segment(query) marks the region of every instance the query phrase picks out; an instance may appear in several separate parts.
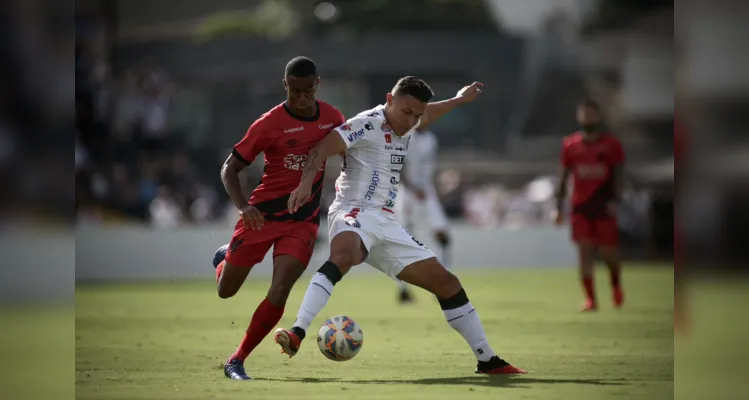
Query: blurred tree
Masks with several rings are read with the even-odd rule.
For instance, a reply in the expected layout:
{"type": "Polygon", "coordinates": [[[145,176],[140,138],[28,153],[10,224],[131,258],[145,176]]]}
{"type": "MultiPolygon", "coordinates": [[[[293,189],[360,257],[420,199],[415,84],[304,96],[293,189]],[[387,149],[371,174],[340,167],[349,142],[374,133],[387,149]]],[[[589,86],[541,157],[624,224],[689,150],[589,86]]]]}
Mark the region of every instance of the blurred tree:
{"type": "Polygon", "coordinates": [[[298,31],[301,27],[299,11],[292,4],[293,0],[264,0],[251,11],[228,11],[216,13],[207,17],[196,30],[195,36],[198,41],[205,42],[219,37],[234,36],[254,36],[275,39],[281,39],[292,35],[298,31]]]}
{"type": "Polygon", "coordinates": [[[625,28],[641,17],[652,12],[669,9],[673,10],[674,4],[673,0],[599,0],[597,10],[592,13],[583,24],[582,33],[587,35],[612,30],[617,30],[625,28]]]}
{"type": "Polygon", "coordinates": [[[482,0],[333,0],[309,2],[296,0],[264,0],[252,11],[231,11],[216,13],[206,18],[196,31],[196,38],[200,41],[207,41],[218,37],[233,36],[254,36],[272,38],[285,38],[300,32],[315,34],[325,33],[330,29],[344,30],[356,34],[375,32],[424,31],[438,31],[460,33],[496,32],[496,27],[482,0]],[[324,19],[316,17],[314,8],[323,3],[328,3],[330,9],[335,10],[336,18],[324,19]]]}
{"type": "MultiPolygon", "coordinates": [[[[496,27],[482,0],[327,0],[340,10],[341,16],[334,25],[357,33],[391,31],[439,31],[469,33],[484,32],[496,32],[496,27]]],[[[331,25],[319,20],[310,28],[317,32],[323,31],[331,25]]]]}

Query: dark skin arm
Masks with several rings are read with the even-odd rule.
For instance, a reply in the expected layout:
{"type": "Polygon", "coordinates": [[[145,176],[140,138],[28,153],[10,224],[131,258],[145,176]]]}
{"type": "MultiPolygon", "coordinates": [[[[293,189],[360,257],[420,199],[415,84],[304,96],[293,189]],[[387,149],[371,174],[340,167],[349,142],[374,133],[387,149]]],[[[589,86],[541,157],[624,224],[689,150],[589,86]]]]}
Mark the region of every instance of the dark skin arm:
{"type": "Polygon", "coordinates": [[[331,156],[344,153],[347,147],[343,139],[337,132],[331,132],[316,145],[312,149],[308,154],[307,163],[303,171],[301,180],[298,187],[291,193],[288,203],[288,208],[290,213],[295,213],[302,205],[308,201],[311,195],[311,190],[315,177],[319,171],[324,161],[331,156]]]}
{"type": "Polygon", "coordinates": [[[559,176],[557,186],[555,193],[556,205],[556,209],[555,224],[563,224],[563,211],[564,203],[566,198],[567,190],[567,182],[571,173],[571,169],[563,168],[559,176]]]}
{"type": "Polygon", "coordinates": [[[264,219],[261,213],[254,207],[248,204],[245,196],[242,190],[239,178],[239,174],[247,165],[237,158],[230,154],[221,169],[220,174],[223,185],[232,202],[239,211],[240,217],[242,218],[245,228],[251,228],[256,231],[262,227],[264,219]]]}

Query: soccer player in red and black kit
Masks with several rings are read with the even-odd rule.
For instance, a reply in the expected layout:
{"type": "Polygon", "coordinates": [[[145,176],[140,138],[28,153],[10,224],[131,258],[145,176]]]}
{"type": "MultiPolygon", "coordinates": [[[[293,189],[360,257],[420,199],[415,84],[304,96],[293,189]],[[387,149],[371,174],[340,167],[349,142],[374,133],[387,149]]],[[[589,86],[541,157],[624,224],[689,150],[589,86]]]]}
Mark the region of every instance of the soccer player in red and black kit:
{"type": "Polygon", "coordinates": [[[602,120],[600,107],[595,101],[585,100],[577,106],[577,119],[581,129],[564,139],[561,158],[562,172],[556,193],[557,205],[555,223],[560,226],[564,221],[563,206],[566,195],[566,185],[569,175],[573,175],[573,185],[571,225],[572,237],[577,246],[582,283],[586,297],[582,311],[595,311],[598,306],[593,279],[594,273],[595,253],[596,249],[609,269],[613,300],[615,307],[620,308],[625,300],[621,284],[621,265],[618,252],[618,228],[616,214],[617,202],[620,197],[622,181],[622,166],[625,157],[622,145],[613,135],[602,130],[602,120]]]}
{"type": "Polygon", "coordinates": [[[240,217],[229,244],[223,246],[216,252],[213,263],[216,268],[217,290],[220,298],[229,298],[238,292],[253,266],[263,260],[267,252],[273,247],[273,272],[272,281],[266,297],[257,308],[238,348],[225,363],[224,373],[229,379],[244,380],[251,379],[245,372],[244,361],[254,349],[276,325],[282,316],[290,290],[306,268],[313,251],[319,224],[319,205],[325,165],[321,167],[315,178],[310,201],[293,214],[288,213],[287,205],[290,193],[296,188],[306,165],[307,153],[334,128],[345,122],[344,116],[335,107],[316,99],[316,91],[320,81],[314,62],[306,57],[298,57],[291,60],[286,66],[283,84],[287,92],[287,100],[259,117],[250,127],[242,140],[236,144],[221,170],[221,178],[229,196],[239,212],[240,217]],[[238,173],[264,151],[265,167],[261,180],[248,201],[240,186],[238,173]]]}

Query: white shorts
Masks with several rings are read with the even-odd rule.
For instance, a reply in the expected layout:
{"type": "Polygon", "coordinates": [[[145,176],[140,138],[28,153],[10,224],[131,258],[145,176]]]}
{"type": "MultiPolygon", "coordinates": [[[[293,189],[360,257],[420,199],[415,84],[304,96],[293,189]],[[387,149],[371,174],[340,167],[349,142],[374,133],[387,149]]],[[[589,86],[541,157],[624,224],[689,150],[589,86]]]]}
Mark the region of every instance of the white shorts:
{"type": "Polygon", "coordinates": [[[434,190],[427,190],[425,200],[419,200],[413,192],[403,187],[398,194],[394,210],[399,221],[410,230],[420,229],[427,229],[433,231],[444,231],[448,230],[449,226],[448,220],[434,190]]]}
{"type": "Polygon", "coordinates": [[[336,209],[331,208],[328,215],[329,231],[329,237],[331,242],[336,235],[342,232],[349,231],[356,232],[361,238],[368,252],[367,263],[394,279],[408,266],[419,261],[435,257],[434,253],[427,247],[410,235],[406,230],[396,219],[393,214],[383,210],[373,209],[361,209],[352,207],[342,206],[336,209]]]}

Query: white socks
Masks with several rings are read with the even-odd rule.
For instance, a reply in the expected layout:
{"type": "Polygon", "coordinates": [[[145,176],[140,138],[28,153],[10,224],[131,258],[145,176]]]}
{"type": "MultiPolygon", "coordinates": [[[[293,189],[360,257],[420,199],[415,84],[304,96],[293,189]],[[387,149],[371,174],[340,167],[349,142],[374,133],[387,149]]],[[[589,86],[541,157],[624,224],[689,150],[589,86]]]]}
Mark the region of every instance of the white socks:
{"type": "Polygon", "coordinates": [[[470,302],[458,308],[447,310],[443,310],[445,317],[450,325],[461,334],[472,350],[479,361],[489,361],[495,354],[489,345],[482,325],[479,319],[476,311],[470,302]]]}
{"type": "Polygon", "coordinates": [[[326,276],[318,272],[312,278],[309,285],[300,308],[298,312],[296,320],[293,326],[301,328],[306,332],[309,326],[316,316],[320,313],[327,303],[332,293],[334,286],[326,276]]]}

